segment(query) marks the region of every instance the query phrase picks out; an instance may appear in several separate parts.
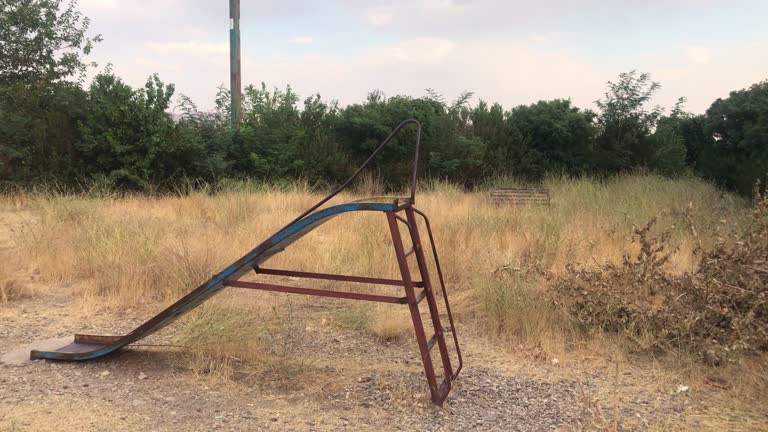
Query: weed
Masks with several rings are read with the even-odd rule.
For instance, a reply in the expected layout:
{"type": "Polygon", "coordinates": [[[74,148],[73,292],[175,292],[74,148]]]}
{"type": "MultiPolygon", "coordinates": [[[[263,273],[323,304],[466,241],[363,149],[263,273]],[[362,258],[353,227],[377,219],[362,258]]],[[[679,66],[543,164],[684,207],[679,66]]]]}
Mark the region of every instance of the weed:
{"type": "Polygon", "coordinates": [[[597,269],[581,269],[571,266],[567,274],[553,285],[553,300],[579,323],[589,328],[621,333],[633,341],[640,351],[661,350],[672,352],[700,352],[706,362],[714,366],[738,353],[768,352],[768,216],[768,199],[756,194],[751,223],[743,227],[732,227],[728,236],[722,235],[719,229],[714,235],[715,241],[711,248],[704,247],[700,236],[703,231],[695,226],[690,208],[688,215],[689,229],[701,259],[694,271],[676,275],[664,270],[680,246],[671,246],[672,226],[655,236],[650,233],[657,219],[651,219],[644,227],[633,227],[633,241],[640,246],[635,257],[626,256],[621,266],[609,264],[597,269]]]}

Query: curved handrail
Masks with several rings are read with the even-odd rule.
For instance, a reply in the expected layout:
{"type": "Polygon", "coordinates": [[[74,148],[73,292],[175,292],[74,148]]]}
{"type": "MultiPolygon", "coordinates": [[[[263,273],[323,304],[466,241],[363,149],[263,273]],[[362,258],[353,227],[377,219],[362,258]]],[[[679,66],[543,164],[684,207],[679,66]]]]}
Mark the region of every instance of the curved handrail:
{"type": "Polygon", "coordinates": [[[386,145],[395,137],[400,133],[402,129],[411,124],[416,125],[417,129],[415,154],[412,169],[410,184],[410,195],[409,199],[411,204],[415,203],[416,183],[422,126],[416,119],[407,119],[399,124],[381,143],[373,152],[365,162],[353,173],[351,177],[342,184],[327,196],[301,214],[285,226],[284,229],[305,217],[330,200],[351,184],[359,175],[381,152],[386,145]]]}

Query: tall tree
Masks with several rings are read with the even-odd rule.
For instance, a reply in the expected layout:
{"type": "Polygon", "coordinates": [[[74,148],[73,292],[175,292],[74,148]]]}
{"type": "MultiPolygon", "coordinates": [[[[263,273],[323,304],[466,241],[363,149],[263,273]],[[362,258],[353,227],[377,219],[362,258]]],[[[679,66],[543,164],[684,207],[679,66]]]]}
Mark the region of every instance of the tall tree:
{"type": "Polygon", "coordinates": [[[600,132],[597,142],[595,157],[599,168],[607,172],[617,172],[635,166],[648,165],[653,153],[648,139],[662,113],[662,109],[657,106],[650,107],[649,104],[655,92],[660,88],[660,84],[651,80],[650,74],[640,73],[633,71],[620,74],[618,82],[608,82],[608,89],[603,98],[595,102],[601,112],[596,119],[600,132]]]}
{"type": "Polygon", "coordinates": [[[81,14],[76,8],[76,0],[0,0],[0,86],[18,82],[33,83],[49,83],[83,73],[87,66],[84,56],[89,54],[94,43],[101,40],[101,36],[87,37],[89,19],[81,14]]]}
{"type": "Polygon", "coordinates": [[[87,64],[84,59],[100,36],[86,37],[89,21],[76,10],[76,1],[64,2],[60,0],[0,0],[0,179],[25,180],[51,178],[70,180],[78,175],[79,165],[76,149],[79,134],[77,124],[84,114],[85,95],[79,85],[65,80],[72,77],[81,78],[87,64]]]}

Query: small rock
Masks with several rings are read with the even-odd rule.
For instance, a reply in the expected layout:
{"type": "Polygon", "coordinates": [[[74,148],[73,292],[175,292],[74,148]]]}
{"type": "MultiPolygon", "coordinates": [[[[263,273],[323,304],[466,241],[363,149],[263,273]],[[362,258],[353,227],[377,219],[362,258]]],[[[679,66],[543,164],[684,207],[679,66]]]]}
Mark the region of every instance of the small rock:
{"type": "Polygon", "coordinates": [[[109,373],[111,372],[104,370],[106,371],[102,371],[100,374],[101,377],[105,377],[111,374],[109,373]]]}
{"type": "Polygon", "coordinates": [[[140,372],[138,376],[139,381],[140,380],[143,380],[147,378],[147,375],[145,373],[141,372],[140,372]]]}
{"type": "Polygon", "coordinates": [[[689,387],[684,385],[678,385],[676,392],[677,393],[682,393],[687,392],[689,391],[689,387]]]}
{"type": "Polygon", "coordinates": [[[555,358],[554,357],[551,361],[552,365],[555,366],[559,365],[559,359],[555,358]]]}
{"type": "Polygon", "coordinates": [[[358,378],[358,383],[364,383],[369,382],[373,379],[372,378],[371,376],[363,376],[358,378]]]}

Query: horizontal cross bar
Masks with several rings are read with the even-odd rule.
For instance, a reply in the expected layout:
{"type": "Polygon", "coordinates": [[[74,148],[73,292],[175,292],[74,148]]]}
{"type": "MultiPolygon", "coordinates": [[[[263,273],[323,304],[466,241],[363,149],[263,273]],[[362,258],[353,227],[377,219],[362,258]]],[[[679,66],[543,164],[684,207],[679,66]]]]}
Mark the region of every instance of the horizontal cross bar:
{"type": "Polygon", "coordinates": [[[225,280],[224,285],[226,286],[259,290],[279,292],[339,298],[387,303],[404,304],[408,303],[406,297],[400,297],[344,292],[295,287],[281,285],[230,280],[225,280]]]}
{"type": "MultiPolygon", "coordinates": [[[[380,285],[405,286],[405,282],[401,280],[358,276],[320,273],[306,272],[276,269],[256,268],[253,270],[259,274],[294,277],[313,279],[329,280],[349,282],[375,284],[380,285]]],[[[419,287],[423,287],[424,283],[420,281],[415,281],[412,286],[419,287]]]]}

